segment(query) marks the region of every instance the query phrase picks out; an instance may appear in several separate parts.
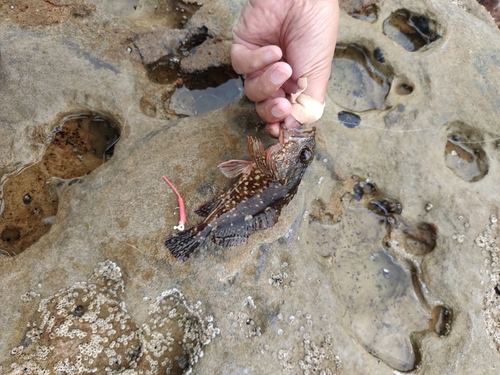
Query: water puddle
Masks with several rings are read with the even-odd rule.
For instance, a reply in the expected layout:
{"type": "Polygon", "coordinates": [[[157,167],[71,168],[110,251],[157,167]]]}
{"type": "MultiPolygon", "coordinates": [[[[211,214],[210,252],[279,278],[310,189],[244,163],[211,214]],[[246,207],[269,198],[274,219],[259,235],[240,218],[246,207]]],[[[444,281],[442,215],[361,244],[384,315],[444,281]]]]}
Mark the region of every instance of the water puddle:
{"type": "Polygon", "coordinates": [[[351,13],[349,13],[349,15],[357,19],[368,22],[372,23],[376,21],[378,17],[379,10],[378,6],[374,4],[370,4],[370,5],[365,6],[351,13]]]}
{"type": "Polygon", "coordinates": [[[408,51],[416,51],[438,39],[440,36],[435,32],[433,24],[427,20],[424,16],[414,14],[405,9],[399,9],[392,13],[389,18],[384,21],[383,28],[383,33],[393,40],[408,51]]]}
{"type": "Polygon", "coordinates": [[[342,296],[347,307],[350,321],[350,328],[357,341],[370,353],[386,362],[390,366],[400,371],[409,371],[414,369],[419,360],[419,352],[415,342],[411,338],[412,333],[426,330],[428,326],[427,322],[431,317],[419,302],[413,288],[410,268],[399,264],[388,254],[384,251],[377,251],[371,248],[372,252],[364,252],[360,254],[353,252],[346,253],[335,265],[336,284],[340,290],[344,292],[342,296]]]}
{"type": "Polygon", "coordinates": [[[176,88],[173,94],[168,101],[168,107],[174,114],[187,116],[194,115],[220,108],[231,103],[240,98],[243,92],[243,80],[229,67],[212,68],[198,74],[182,74],[175,63],[170,62],[162,66],[157,64],[155,70],[155,80],[159,83],[176,82],[176,88]]]}
{"type": "MultiPolygon", "coordinates": [[[[146,65],[149,79],[154,82],[161,85],[174,85],[175,89],[169,93],[165,99],[167,111],[174,115],[188,116],[198,114],[223,107],[240,98],[243,92],[243,81],[233,69],[229,66],[213,67],[200,72],[192,73],[187,73],[181,69],[181,60],[195,51],[196,47],[206,40],[207,36],[206,31],[192,37],[189,41],[183,44],[174,56],[165,56],[150,64],[146,65]]],[[[151,104],[143,97],[143,112],[148,112],[146,107],[151,104]]]]}
{"type": "Polygon", "coordinates": [[[437,302],[429,291],[423,292],[422,271],[420,267],[423,256],[434,250],[436,243],[437,229],[435,225],[427,223],[416,224],[401,216],[402,204],[384,196],[372,181],[348,181],[340,191],[334,192],[328,202],[314,201],[309,215],[308,246],[316,249],[321,256],[332,265],[332,280],[337,294],[342,298],[346,312],[345,322],[351,334],[367,351],[398,371],[410,371],[416,368],[421,361],[420,340],[426,334],[446,335],[450,331],[451,311],[437,302]]]}
{"type": "Polygon", "coordinates": [[[227,81],[217,86],[209,86],[205,88],[197,89],[191,89],[184,85],[176,90],[170,100],[170,109],[174,111],[177,115],[185,115],[189,116],[198,114],[223,107],[233,102],[241,96],[243,92],[243,81],[239,78],[232,78],[227,81]]]}
{"type": "Polygon", "coordinates": [[[83,179],[76,177],[82,177],[88,174],[108,160],[113,155],[114,147],[119,138],[119,131],[118,127],[106,119],[99,116],[79,115],[66,117],[54,130],[54,136],[41,161],[25,169],[18,174],[9,177],[3,186],[3,197],[2,201],[3,211],[0,217],[0,252],[13,256],[19,254],[34,243],[42,236],[49,231],[56,218],[58,203],[57,197],[50,194],[47,182],[51,177],[57,177],[63,179],[74,179],[68,184],[83,183],[83,179]]]}
{"type": "Polygon", "coordinates": [[[456,175],[466,181],[473,182],[481,180],[488,172],[489,166],[488,159],[484,150],[481,145],[483,140],[481,136],[479,136],[475,130],[462,124],[456,124],[451,127],[456,129],[448,135],[445,150],[445,163],[447,167],[454,171],[456,175]]]}
{"type": "Polygon", "coordinates": [[[385,59],[381,50],[377,48],[371,54],[359,45],[352,44],[347,46],[337,46],[335,50],[335,55],[332,64],[332,69],[331,78],[328,85],[330,92],[334,92],[333,100],[339,105],[346,109],[357,112],[375,109],[386,109],[385,100],[390,88],[390,84],[393,74],[392,69],[385,63],[385,59]]]}
{"type": "Polygon", "coordinates": [[[483,178],[485,174],[485,171],[481,171],[479,163],[479,157],[481,153],[480,151],[472,149],[461,143],[459,137],[455,136],[447,139],[445,150],[445,160],[446,166],[452,170],[461,178],[466,181],[474,182],[483,178]]]}
{"type": "Polygon", "coordinates": [[[215,66],[193,63],[197,56],[202,56],[199,61],[204,61],[208,58],[204,54],[210,55],[219,48],[205,25],[194,30],[187,28],[187,21],[204,5],[199,2],[188,0],[168,0],[159,5],[155,6],[154,14],[151,14],[151,4],[141,3],[133,17],[135,22],[142,19],[149,21],[153,18],[163,14],[162,19],[175,19],[176,15],[181,17],[176,24],[169,26],[173,29],[167,36],[164,31],[139,34],[134,37],[134,47],[140,55],[150,81],[164,86],[162,94],[157,97],[152,96],[147,92],[141,99],[141,110],[147,115],[153,117],[158,115],[169,117],[173,115],[188,116],[198,114],[226,106],[241,97],[243,90],[243,84],[242,80],[230,65],[215,66]],[[157,43],[163,38],[169,39],[168,43],[157,43]]]}

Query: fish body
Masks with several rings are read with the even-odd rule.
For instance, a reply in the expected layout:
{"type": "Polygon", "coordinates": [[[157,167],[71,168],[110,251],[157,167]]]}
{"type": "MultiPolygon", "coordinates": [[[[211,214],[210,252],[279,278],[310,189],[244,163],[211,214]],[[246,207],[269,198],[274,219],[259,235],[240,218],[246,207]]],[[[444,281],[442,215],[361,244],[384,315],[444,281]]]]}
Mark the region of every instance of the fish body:
{"type": "Polygon", "coordinates": [[[252,157],[253,161],[239,160],[231,160],[223,163],[218,166],[222,173],[229,178],[239,177],[227,190],[194,211],[205,219],[202,222],[181,232],[175,233],[165,239],[165,245],[178,260],[185,261],[208,236],[212,233],[212,240],[219,246],[235,246],[245,243],[248,237],[252,232],[269,228],[275,225],[282,209],[289,203],[296,193],[305,170],[312,161],[315,147],[315,128],[307,130],[288,129],[281,127],[279,141],[265,150],[260,140],[253,137],[248,137],[249,152],[252,157]]]}

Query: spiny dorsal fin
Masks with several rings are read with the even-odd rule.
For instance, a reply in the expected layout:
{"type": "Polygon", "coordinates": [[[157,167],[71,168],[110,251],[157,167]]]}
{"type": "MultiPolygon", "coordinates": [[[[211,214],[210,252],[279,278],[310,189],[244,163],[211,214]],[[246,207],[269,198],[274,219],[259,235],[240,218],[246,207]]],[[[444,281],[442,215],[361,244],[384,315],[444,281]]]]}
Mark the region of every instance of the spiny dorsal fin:
{"type": "Polygon", "coordinates": [[[264,151],[264,147],[260,139],[250,136],[248,136],[248,145],[250,156],[254,159],[261,157],[264,151]]]}
{"type": "Polygon", "coordinates": [[[241,160],[229,160],[218,165],[218,167],[225,176],[229,178],[234,178],[241,174],[250,173],[253,162],[249,161],[241,160]]]}
{"type": "Polygon", "coordinates": [[[269,174],[269,169],[266,164],[266,154],[264,150],[264,147],[260,139],[248,135],[248,142],[249,152],[254,161],[259,169],[264,173],[269,174]]]}

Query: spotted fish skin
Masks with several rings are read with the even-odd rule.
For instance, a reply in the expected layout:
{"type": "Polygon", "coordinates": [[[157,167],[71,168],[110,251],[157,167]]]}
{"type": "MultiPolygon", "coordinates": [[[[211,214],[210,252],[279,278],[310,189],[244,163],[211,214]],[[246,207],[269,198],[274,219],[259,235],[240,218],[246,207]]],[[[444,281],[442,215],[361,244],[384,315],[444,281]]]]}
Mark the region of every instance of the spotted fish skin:
{"type": "Polygon", "coordinates": [[[253,161],[237,160],[230,160],[218,166],[222,173],[229,178],[239,177],[227,190],[208,202],[199,207],[195,212],[205,218],[201,223],[178,233],[173,234],[165,239],[165,245],[179,261],[186,261],[211,233],[212,239],[217,245],[226,247],[244,244],[252,232],[269,228],[275,225],[283,208],[289,203],[296,193],[304,172],[313,159],[315,144],[315,128],[307,130],[287,129],[283,126],[280,130],[279,141],[265,150],[260,140],[253,137],[248,137],[249,152],[252,157],[253,161]]]}

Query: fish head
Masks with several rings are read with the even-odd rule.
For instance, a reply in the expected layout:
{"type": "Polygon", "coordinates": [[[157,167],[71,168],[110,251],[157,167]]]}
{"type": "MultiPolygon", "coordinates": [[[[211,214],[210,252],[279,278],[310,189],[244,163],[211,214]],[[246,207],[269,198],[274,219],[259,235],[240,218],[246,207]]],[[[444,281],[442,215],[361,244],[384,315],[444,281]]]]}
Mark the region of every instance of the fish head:
{"type": "Polygon", "coordinates": [[[313,159],[315,147],[315,128],[307,129],[288,129],[283,124],[280,129],[279,140],[276,144],[271,146],[265,150],[265,158],[267,167],[271,173],[274,180],[279,181],[283,186],[293,180],[302,178],[303,174],[313,159]]]}

